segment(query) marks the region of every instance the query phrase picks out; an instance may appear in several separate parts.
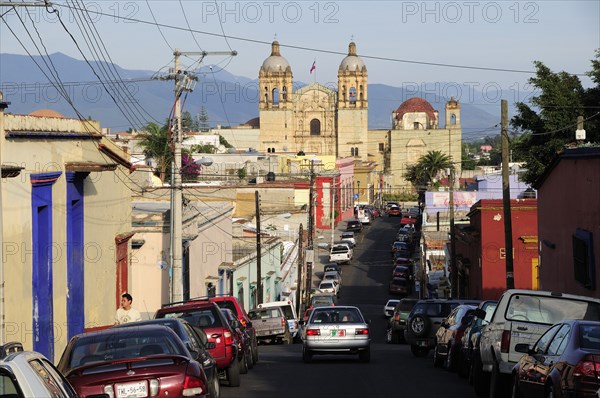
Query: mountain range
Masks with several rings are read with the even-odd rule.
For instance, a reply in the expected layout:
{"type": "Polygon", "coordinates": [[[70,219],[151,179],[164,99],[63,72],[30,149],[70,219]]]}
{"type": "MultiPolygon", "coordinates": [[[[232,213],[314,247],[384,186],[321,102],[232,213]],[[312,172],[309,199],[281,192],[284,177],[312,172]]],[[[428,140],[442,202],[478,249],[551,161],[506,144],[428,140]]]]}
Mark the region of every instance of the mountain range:
{"type": "MultiPolygon", "coordinates": [[[[166,68],[158,72],[143,70],[126,70],[113,63],[77,60],[61,53],[55,53],[47,57],[18,55],[2,53],[0,57],[0,89],[10,104],[6,112],[18,114],[27,114],[39,109],[52,109],[68,117],[80,117],[98,120],[102,127],[108,127],[115,131],[125,131],[132,127],[139,128],[152,121],[162,124],[167,120],[173,107],[174,81],[163,79],[170,71],[166,68]],[[58,93],[62,90],[72,100],[72,106],[58,93]]],[[[258,116],[258,80],[232,74],[223,69],[210,66],[195,71],[198,80],[193,91],[183,95],[183,110],[197,117],[204,106],[211,127],[238,125],[258,116]]],[[[369,129],[385,129],[391,127],[391,114],[404,100],[416,96],[427,99],[439,113],[441,128],[444,124],[444,105],[449,98],[434,93],[380,84],[369,84],[369,129]]],[[[461,124],[465,141],[499,134],[500,102],[495,105],[461,101],[461,124]]],[[[440,87],[440,83],[430,83],[422,87],[440,87]]],[[[294,90],[307,84],[295,81],[294,90]]],[[[474,90],[471,98],[483,98],[474,90]]]]}

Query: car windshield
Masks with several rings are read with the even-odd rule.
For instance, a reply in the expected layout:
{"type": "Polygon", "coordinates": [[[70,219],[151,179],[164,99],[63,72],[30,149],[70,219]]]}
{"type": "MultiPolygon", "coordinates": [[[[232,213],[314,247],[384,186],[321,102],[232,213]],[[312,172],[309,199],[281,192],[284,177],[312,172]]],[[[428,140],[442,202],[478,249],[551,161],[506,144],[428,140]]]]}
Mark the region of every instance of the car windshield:
{"type": "Polygon", "coordinates": [[[344,253],[348,252],[348,247],[346,246],[337,246],[333,247],[331,252],[334,253],[344,253]]]}
{"type": "Polygon", "coordinates": [[[333,288],[333,283],[327,282],[322,282],[319,287],[321,289],[328,289],[333,288]]]}
{"type": "Polygon", "coordinates": [[[354,238],[354,234],[352,233],[343,233],[342,236],[342,238],[354,238]]]}
{"type": "Polygon", "coordinates": [[[142,356],[161,355],[180,355],[187,356],[182,345],[175,340],[175,336],[162,330],[155,330],[147,331],[140,328],[116,328],[108,332],[96,333],[89,336],[82,336],[74,342],[68,361],[68,368],[73,368],[97,362],[132,359],[142,356]]]}

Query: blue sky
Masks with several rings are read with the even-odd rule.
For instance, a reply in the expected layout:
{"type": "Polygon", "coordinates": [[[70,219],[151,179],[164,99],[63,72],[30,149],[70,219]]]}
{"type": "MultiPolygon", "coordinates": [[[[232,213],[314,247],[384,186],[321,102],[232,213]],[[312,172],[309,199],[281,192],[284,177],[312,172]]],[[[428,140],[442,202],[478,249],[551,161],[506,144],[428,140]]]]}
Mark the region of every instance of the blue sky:
{"type": "MultiPolygon", "coordinates": [[[[310,66],[316,60],[316,80],[321,83],[335,82],[339,64],[347,50],[350,40],[355,40],[359,55],[363,55],[369,74],[369,82],[401,86],[419,87],[442,94],[452,94],[453,86],[463,86],[462,96],[467,96],[464,87],[496,91],[501,88],[503,97],[513,101],[517,92],[527,92],[527,73],[484,70],[422,64],[427,63],[526,71],[532,71],[532,60],[539,60],[555,71],[563,70],[573,73],[584,73],[590,69],[590,61],[600,44],[600,9],[598,1],[338,1],[252,1],[232,2],[185,0],[153,1],[57,1],[54,5],[66,27],[89,57],[94,59],[77,24],[78,20],[72,8],[85,5],[96,30],[113,62],[127,69],[159,70],[172,64],[172,48],[184,51],[238,51],[237,57],[207,56],[202,65],[213,64],[235,75],[256,79],[261,64],[270,52],[270,42],[276,37],[282,47],[282,54],[291,63],[295,81],[313,82],[315,75],[309,75],[310,66]],[[439,87],[424,84],[430,82],[445,82],[439,87]],[[158,28],[153,21],[166,26],[158,28]],[[223,31],[230,39],[223,39],[223,31]]],[[[49,53],[61,52],[78,59],[82,57],[55,15],[42,8],[19,8],[18,12],[35,40],[40,43],[31,22],[32,18],[49,53]]],[[[0,52],[26,54],[8,28],[13,29],[28,50],[35,54],[36,50],[14,11],[9,11],[0,22],[0,52]]],[[[189,59],[183,61],[187,66],[196,67],[195,60],[189,59]]],[[[580,77],[586,86],[590,84],[589,78],[580,77]]],[[[7,12],[8,8],[0,8],[0,13],[7,12]]]]}

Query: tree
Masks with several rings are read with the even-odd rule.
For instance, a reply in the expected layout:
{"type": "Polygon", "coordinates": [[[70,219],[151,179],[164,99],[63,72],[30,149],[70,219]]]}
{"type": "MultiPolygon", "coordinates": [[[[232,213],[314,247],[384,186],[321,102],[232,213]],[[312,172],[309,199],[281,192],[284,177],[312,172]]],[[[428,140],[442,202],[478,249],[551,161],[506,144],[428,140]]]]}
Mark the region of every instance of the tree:
{"type": "Polygon", "coordinates": [[[424,201],[424,194],[428,187],[432,185],[434,179],[438,178],[441,172],[448,169],[453,170],[455,168],[451,157],[440,151],[429,151],[419,159],[417,163],[407,166],[407,170],[404,175],[404,178],[412,184],[418,192],[420,201],[424,201]]]}
{"type": "MultiPolygon", "coordinates": [[[[575,141],[575,134],[577,117],[581,115],[586,119],[592,119],[586,123],[587,141],[597,142],[600,137],[599,127],[597,119],[597,108],[600,98],[598,86],[585,90],[578,77],[563,71],[557,73],[553,72],[541,62],[535,60],[536,76],[529,79],[529,83],[535,88],[539,95],[533,96],[530,101],[531,106],[522,102],[516,103],[517,115],[511,119],[511,126],[524,132],[521,136],[514,138],[511,147],[514,157],[525,161],[527,170],[523,176],[523,180],[528,183],[533,183],[539,178],[556,153],[575,141]]],[[[588,74],[596,84],[600,84],[600,51],[596,51],[596,60],[592,60],[592,71],[588,74]]]]}
{"type": "Polygon", "coordinates": [[[198,121],[195,120],[188,111],[184,111],[182,114],[181,118],[182,132],[186,133],[187,132],[195,132],[199,131],[198,121]]]}
{"type": "Polygon", "coordinates": [[[170,169],[167,175],[167,167],[170,165],[172,157],[172,149],[169,140],[168,126],[161,126],[152,122],[145,127],[143,132],[140,135],[139,145],[143,148],[143,153],[147,159],[153,159],[156,164],[156,169],[155,171],[163,183],[170,174],[170,169]]]}
{"type": "Polygon", "coordinates": [[[208,114],[206,109],[203,105],[200,109],[200,113],[198,116],[198,121],[197,119],[198,126],[198,130],[202,132],[204,132],[208,131],[210,127],[209,122],[208,114]]]}

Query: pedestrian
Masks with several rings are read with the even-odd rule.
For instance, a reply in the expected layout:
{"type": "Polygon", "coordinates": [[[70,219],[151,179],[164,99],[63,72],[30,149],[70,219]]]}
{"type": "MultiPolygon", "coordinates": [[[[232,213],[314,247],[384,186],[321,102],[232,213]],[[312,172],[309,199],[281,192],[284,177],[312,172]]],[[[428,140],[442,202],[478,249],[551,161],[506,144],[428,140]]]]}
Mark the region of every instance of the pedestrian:
{"type": "Polygon", "coordinates": [[[140,321],[142,320],[140,312],[131,306],[132,304],[132,296],[128,293],[124,293],[121,297],[121,306],[117,309],[115,317],[115,324],[122,324],[132,322],[140,321]]]}

